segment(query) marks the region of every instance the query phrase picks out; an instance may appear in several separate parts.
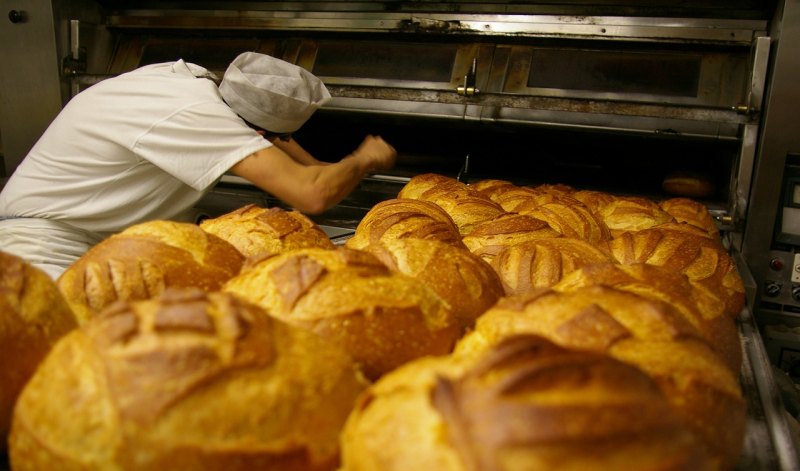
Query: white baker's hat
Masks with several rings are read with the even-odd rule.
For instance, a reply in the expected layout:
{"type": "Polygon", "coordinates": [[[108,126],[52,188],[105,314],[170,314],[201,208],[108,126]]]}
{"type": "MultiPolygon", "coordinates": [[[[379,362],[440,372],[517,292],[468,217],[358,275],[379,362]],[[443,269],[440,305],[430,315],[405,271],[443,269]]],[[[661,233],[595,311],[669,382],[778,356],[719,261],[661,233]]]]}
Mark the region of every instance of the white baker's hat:
{"type": "Polygon", "coordinates": [[[220,93],[228,105],[240,116],[247,121],[261,128],[276,133],[290,133],[298,130],[318,108],[330,100],[331,96],[321,80],[302,68],[271,56],[253,52],[245,52],[236,57],[229,66],[219,87],[220,93]]]}

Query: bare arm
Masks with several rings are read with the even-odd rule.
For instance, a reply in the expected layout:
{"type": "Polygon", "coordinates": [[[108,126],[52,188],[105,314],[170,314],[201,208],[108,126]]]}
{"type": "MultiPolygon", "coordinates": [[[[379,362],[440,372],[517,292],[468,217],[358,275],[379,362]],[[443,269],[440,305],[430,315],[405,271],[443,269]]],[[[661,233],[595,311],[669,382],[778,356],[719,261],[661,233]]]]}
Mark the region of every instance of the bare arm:
{"type": "Polygon", "coordinates": [[[298,210],[305,213],[318,214],[338,203],[353,190],[367,173],[392,168],[396,158],[396,151],[380,137],[368,136],[357,149],[337,163],[304,165],[277,146],[270,147],[250,155],[232,167],[231,171],[298,210]]]}
{"type": "Polygon", "coordinates": [[[328,165],[329,163],[320,161],[315,158],[308,152],[296,141],[291,137],[287,141],[277,138],[270,140],[274,146],[282,150],[295,161],[304,165],[328,165]]]}

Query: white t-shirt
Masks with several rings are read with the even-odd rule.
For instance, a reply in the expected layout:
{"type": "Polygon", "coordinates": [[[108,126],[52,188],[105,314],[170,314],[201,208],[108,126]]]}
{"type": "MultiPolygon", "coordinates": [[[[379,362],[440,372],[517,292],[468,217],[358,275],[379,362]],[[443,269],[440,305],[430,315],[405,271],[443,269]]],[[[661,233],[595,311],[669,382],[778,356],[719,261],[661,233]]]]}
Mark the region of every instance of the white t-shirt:
{"type": "MultiPolygon", "coordinates": [[[[147,66],[99,83],[75,96],[55,119],[13,174],[0,195],[0,217],[39,218],[57,222],[60,228],[59,245],[64,246],[64,227],[75,227],[75,243],[90,244],[139,222],[157,219],[181,219],[213,186],[228,169],[252,153],[272,145],[246,125],[223,101],[214,82],[205,78],[207,71],[201,67],[179,61],[147,66]]],[[[14,219],[0,222],[0,248],[13,245],[14,219]]],[[[44,240],[49,234],[40,234],[44,240]]]]}

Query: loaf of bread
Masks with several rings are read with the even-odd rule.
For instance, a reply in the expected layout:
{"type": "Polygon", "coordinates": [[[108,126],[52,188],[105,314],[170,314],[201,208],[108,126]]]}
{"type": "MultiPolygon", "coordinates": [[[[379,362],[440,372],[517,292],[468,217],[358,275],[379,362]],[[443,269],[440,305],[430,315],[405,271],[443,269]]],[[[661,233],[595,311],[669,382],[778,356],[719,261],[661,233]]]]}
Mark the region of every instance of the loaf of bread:
{"type": "Polygon", "coordinates": [[[541,335],[561,346],[603,353],[642,370],[656,382],[678,416],[701,440],[713,461],[713,469],[732,469],[742,450],[745,426],[745,405],[737,378],[691,324],[669,304],[645,298],[640,295],[605,286],[590,286],[565,293],[543,290],[527,297],[512,297],[501,300],[476,322],[476,329],[464,337],[456,347],[456,355],[475,355],[506,337],[524,333],[541,335]]]}
{"type": "Polygon", "coordinates": [[[633,197],[616,197],[613,201],[598,208],[598,213],[614,237],[625,231],[638,231],[674,221],[673,217],[660,208],[658,204],[648,199],[633,197]]]}
{"type": "Polygon", "coordinates": [[[719,238],[719,229],[716,224],[707,207],[699,202],[688,198],[670,198],[659,203],[660,207],[666,212],[675,218],[676,222],[683,222],[701,228],[715,238],[719,238]]]}
{"type": "Polygon", "coordinates": [[[392,270],[402,273],[420,281],[437,294],[448,309],[453,312],[460,324],[463,332],[472,327],[475,320],[504,295],[503,288],[497,275],[491,266],[481,258],[468,251],[435,240],[413,239],[398,239],[369,246],[365,249],[374,255],[392,270]]]}
{"type": "Polygon", "coordinates": [[[710,237],[703,231],[687,224],[683,223],[660,226],[635,232],[625,232],[610,243],[611,254],[622,264],[644,263],[660,266],[685,275],[697,285],[718,299],[725,308],[730,317],[737,317],[744,306],[745,298],[743,282],[734,261],[717,240],[710,237]]]}
{"type": "Polygon", "coordinates": [[[662,182],[662,189],[667,193],[678,196],[694,198],[704,198],[712,196],[715,191],[714,185],[704,176],[694,172],[674,172],[667,175],[662,182]]]}
{"type": "Polygon", "coordinates": [[[505,247],[492,260],[491,265],[499,276],[506,295],[516,295],[529,293],[539,288],[549,287],[561,280],[565,275],[587,264],[602,263],[613,263],[614,261],[610,254],[583,240],[565,237],[526,241],[505,247]]]}
{"type": "Polygon", "coordinates": [[[624,265],[615,263],[585,265],[564,276],[552,289],[559,291],[571,291],[593,285],[604,285],[635,293],[644,297],[668,303],[698,330],[703,337],[730,368],[732,373],[739,374],[742,361],[742,350],[738,330],[735,324],[725,312],[724,306],[717,297],[711,296],[684,275],[660,266],[645,264],[624,265]]]}
{"type": "Polygon", "coordinates": [[[398,272],[392,272],[371,253],[341,247],[336,250],[316,249],[299,249],[265,259],[249,267],[225,284],[223,291],[234,293],[263,307],[272,315],[313,332],[349,353],[361,367],[368,378],[373,380],[406,362],[425,355],[442,355],[450,352],[461,333],[460,320],[425,283],[398,272]]]}
{"type": "Polygon", "coordinates": [[[339,464],[339,433],[356,400],[367,384],[347,355],[312,334],[272,318],[262,310],[229,294],[186,290],[169,290],[150,300],[114,305],[59,341],[22,392],[14,416],[9,444],[11,463],[15,471],[98,469],[163,471],[236,470],[335,470],[339,464]]]}
{"type": "Polygon", "coordinates": [[[519,336],[505,339],[473,359],[447,357],[417,360],[387,375],[367,390],[348,419],[342,437],[342,471],[371,471],[446,470],[450,471],[503,470],[547,471],[558,470],[712,470],[706,451],[676,415],[653,381],[639,370],[605,355],[559,347],[541,337],[519,336]]]}
{"type": "Polygon", "coordinates": [[[439,176],[434,174],[425,174],[413,177],[398,193],[398,198],[410,198],[429,201],[438,205],[450,216],[462,235],[469,234],[475,225],[494,218],[505,212],[501,206],[471,187],[454,179],[439,176]]]}
{"type": "Polygon", "coordinates": [[[550,238],[561,237],[560,233],[553,229],[545,222],[528,215],[513,213],[505,213],[492,220],[483,223],[477,226],[467,235],[462,238],[464,245],[474,254],[489,262],[505,247],[526,241],[550,238]]]}
{"type": "Polygon", "coordinates": [[[59,338],[78,327],[74,315],[53,281],[47,274],[16,256],[0,251],[0,458],[5,448],[14,404],[24,385],[33,374],[36,368],[59,338]]]}
{"type": "Polygon", "coordinates": [[[397,198],[382,201],[371,208],[359,223],[353,236],[344,244],[351,249],[363,249],[372,244],[377,244],[384,240],[389,240],[407,238],[414,238],[436,240],[464,248],[459,230],[451,218],[442,208],[431,202],[414,199],[397,198]]]}
{"type": "Polygon", "coordinates": [[[308,217],[297,211],[287,211],[279,207],[265,208],[250,204],[215,218],[201,221],[200,228],[230,243],[246,257],[271,255],[297,248],[315,247],[333,249],[334,245],[324,231],[308,217]]]}
{"type": "Polygon", "coordinates": [[[168,288],[196,287],[208,292],[219,289],[225,281],[237,274],[242,265],[244,258],[234,246],[214,235],[204,231],[194,224],[165,221],[150,221],[133,226],[102,241],[93,247],[69,267],[57,280],[57,284],[81,324],[113,302],[149,299],[168,288]]]}
{"type": "Polygon", "coordinates": [[[534,203],[522,203],[517,208],[517,212],[545,221],[552,228],[564,236],[574,238],[583,239],[593,244],[601,246],[611,239],[611,233],[605,223],[582,204],[571,204],[553,203],[541,205],[534,203]]]}

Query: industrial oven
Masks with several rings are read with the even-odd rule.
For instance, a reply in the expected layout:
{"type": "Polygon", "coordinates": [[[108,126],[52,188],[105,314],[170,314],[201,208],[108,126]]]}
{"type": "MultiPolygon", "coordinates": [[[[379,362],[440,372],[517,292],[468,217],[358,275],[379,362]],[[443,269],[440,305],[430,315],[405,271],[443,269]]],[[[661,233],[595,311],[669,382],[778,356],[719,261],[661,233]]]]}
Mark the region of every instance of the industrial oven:
{"type": "MultiPolygon", "coordinates": [[[[429,171],[471,182],[485,178],[505,179],[521,185],[552,183],[660,199],[677,196],[665,190],[664,181],[675,176],[690,177],[707,189],[694,197],[705,203],[720,226],[726,246],[736,258],[747,289],[748,306],[739,319],[746,359],[741,378],[750,406],[747,442],[740,469],[796,469],[798,460],[786,415],[793,404],[793,385],[778,384],[773,368],[800,382],[800,129],[794,116],[800,104],[800,6],[798,0],[650,1],[373,1],[128,2],[124,0],[36,1],[8,0],[0,32],[4,53],[0,116],[6,175],[10,174],[64,102],[98,81],[143,65],[182,58],[221,74],[238,53],[249,50],[273,55],[308,69],[324,80],[333,97],[294,137],[321,160],[337,160],[356,147],[365,134],[379,134],[399,150],[398,167],[386,174],[370,176],[338,206],[315,218],[334,241],[347,239],[365,213],[377,202],[394,197],[411,176],[429,171]]],[[[268,206],[281,204],[237,177],[225,176],[196,209],[196,218],[212,217],[251,203],[268,206]]]]}

